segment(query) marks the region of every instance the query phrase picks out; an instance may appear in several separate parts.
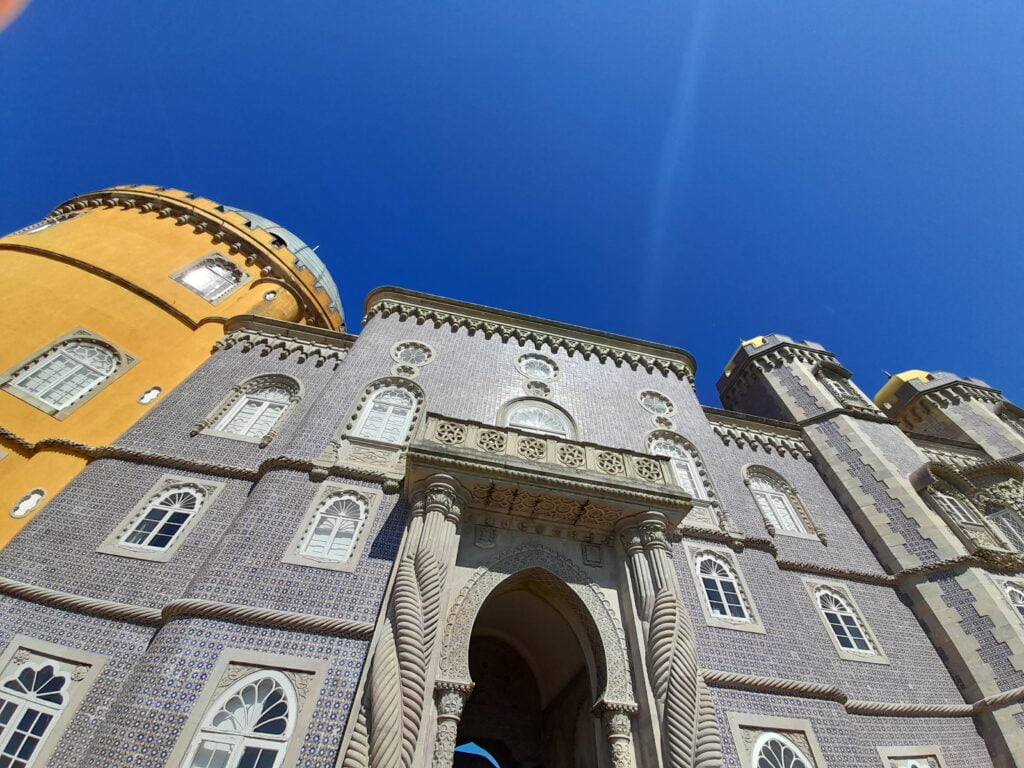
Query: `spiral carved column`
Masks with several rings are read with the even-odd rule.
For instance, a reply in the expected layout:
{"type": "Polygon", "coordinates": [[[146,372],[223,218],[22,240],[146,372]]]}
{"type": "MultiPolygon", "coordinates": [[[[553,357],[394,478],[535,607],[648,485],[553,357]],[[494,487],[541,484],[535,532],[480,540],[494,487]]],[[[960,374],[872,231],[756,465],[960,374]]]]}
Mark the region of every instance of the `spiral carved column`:
{"type": "Polygon", "coordinates": [[[339,765],[349,768],[412,768],[425,711],[430,708],[427,689],[442,606],[443,587],[455,554],[461,510],[454,480],[444,475],[434,475],[427,480],[424,490],[415,497],[408,527],[407,544],[398,562],[391,598],[370,665],[358,721],[339,765]]]}
{"type": "Polygon", "coordinates": [[[662,759],[669,768],[720,768],[722,761],[720,738],[709,696],[697,667],[696,651],[692,626],[680,600],[678,584],[667,535],[666,517],[659,512],[648,512],[631,520],[621,531],[622,541],[630,557],[630,569],[637,606],[649,606],[649,614],[643,623],[646,633],[648,674],[658,710],[662,734],[662,759]],[[638,543],[643,553],[643,564],[635,554],[638,543]]]}

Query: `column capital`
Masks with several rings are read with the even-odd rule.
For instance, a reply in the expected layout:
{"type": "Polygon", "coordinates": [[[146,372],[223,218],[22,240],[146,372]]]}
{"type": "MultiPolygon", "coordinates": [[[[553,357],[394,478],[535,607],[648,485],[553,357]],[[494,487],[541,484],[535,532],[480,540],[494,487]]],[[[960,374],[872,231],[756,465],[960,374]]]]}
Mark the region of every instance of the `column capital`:
{"type": "Polygon", "coordinates": [[[418,495],[422,495],[425,510],[428,514],[432,511],[436,511],[450,521],[457,524],[461,518],[462,504],[461,488],[456,480],[449,475],[441,474],[434,474],[427,478],[421,483],[418,495]]]}

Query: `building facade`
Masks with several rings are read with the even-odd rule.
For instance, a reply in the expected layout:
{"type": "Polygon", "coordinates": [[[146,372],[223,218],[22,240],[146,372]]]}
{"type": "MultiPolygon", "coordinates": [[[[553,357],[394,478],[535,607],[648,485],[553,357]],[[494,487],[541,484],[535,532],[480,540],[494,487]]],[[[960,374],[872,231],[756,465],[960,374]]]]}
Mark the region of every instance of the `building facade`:
{"type": "MultiPolygon", "coordinates": [[[[680,349],[396,288],[381,288],[369,294],[359,335],[342,333],[340,316],[279,316],[260,305],[219,318],[194,363],[106,441],[55,444],[82,462],[60,490],[25,515],[14,500],[8,508],[28,521],[0,554],[0,765],[360,768],[469,765],[468,743],[488,753],[499,766],[623,768],[1022,768],[1024,755],[1024,413],[983,382],[943,373],[901,373],[870,401],[830,351],[774,334],[743,343],[718,383],[724,409],[701,405],[694,392],[695,361],[680,349]]],[[[83,325],[70,299],[61,327],[8,354],[14,385],[51,352],[50,341],[83,325]]],[[[58,417],[14,391],[0,409],[5,439],[15,446],[38,443],[7,416],[29,406],[58,426],[58,417]]],[[[150,291],[182,288],[177,271],[221,246],[214,232],[189,232],[190,251],[150,291]]],[[[305,269],[277,275],[291,293],[327,270],[304,250],[305,269]]],[[[103,202],[88,210],[134,226],[147,216],[103,202]]],[[[4,239],[30,279],[28,237],[4,239]]],[[[87,406],[109,391],[84,380],[70,390],[87,406]]],[[[146,240],[124,239],[126,265],[146,261],[146,240]]],[[[263,231],[302,251],[294,235],[245,213],[263,231]]],[[[54,221],[65,251],[75,253],[74,221],[54,221]]],[[[0,492],[19,479],[0,474],[0,492]]],[[[153,349],[166,365],[174,350],[153,349]]]]}

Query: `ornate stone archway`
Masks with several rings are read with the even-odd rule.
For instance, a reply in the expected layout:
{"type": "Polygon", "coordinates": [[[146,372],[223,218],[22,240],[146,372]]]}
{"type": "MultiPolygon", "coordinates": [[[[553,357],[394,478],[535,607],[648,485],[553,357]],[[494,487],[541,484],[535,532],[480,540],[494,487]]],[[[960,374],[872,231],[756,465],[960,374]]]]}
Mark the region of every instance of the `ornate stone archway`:
{"type": "Polygon", "coordinates": [[[531,544],[498,555],[494,561],[477,569],[460,592],[449,611],[444,632],[436,690],[439,718],[434,754],[434,766],[449,766],[462,707],[472,688],[469,666],[469,644],[475,622],[486,599],[504,582],[529,571],[531,581],[541,580],[572,614],[573,623],[582,631],[581,645],[585,643],[595,668],[590,671],[596,697],[595,713],[602,715],[614,765],[618,768],[632,765],[629,717],[637,711],[625,636],[620,623],[598,586],[569,559],[539,544],[531,544]]]}

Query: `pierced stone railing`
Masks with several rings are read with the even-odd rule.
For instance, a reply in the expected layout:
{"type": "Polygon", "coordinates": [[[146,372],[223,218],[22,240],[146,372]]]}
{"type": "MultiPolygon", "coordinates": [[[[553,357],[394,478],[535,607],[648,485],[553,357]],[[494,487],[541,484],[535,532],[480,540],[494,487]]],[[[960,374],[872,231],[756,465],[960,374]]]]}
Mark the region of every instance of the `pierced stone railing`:
{"type": "Polygon", "coordinates": [[[428,413],[421,440],[460,450],[478,451],[498,458],[505,457],[543,464],[546,468],[591,473],[606,476],[610,479],[625,479],[663,486],[675,487],[668,458],[595,445],[507,427],[500,427],[428,413]]]}

